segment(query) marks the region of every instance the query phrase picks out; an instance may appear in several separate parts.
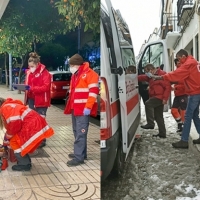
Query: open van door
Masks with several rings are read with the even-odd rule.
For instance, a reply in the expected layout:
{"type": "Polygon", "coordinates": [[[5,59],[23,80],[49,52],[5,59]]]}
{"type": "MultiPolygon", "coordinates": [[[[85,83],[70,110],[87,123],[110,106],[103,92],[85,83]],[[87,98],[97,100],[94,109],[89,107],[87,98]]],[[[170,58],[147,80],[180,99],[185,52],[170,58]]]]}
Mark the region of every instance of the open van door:
{"type": "MultiPolygon", "coordinates": [[[[146,44],[146,46],[145,46],[141,56],[139,59],[138,64],[138,72],[139,74],[143,74],[144,72],[144,67],[147,63],[151,63],[152,64],[156,67],[159,67],[166,72],[170,72],[172,69],[171,63],[169,62],[170,58],[168,54],[168,52],[167,45],[165,40],[160,40],[152,42],[146,44]]],[[[170,108],[171,106],[171,94],[168,102],[169,103],[164,106],[164,111],[167,112],[168,110],[168,104],[170,108]]],[[[140,87],[140,91],[142,92],[141,89],[140,87]]]]}
{"type": "Polygon", "coordinates": [[[133,48],[130,34],[129,29],[127,25],[121,16],[119,12],[114,10],[112,7],[110,0],[106,0],[108,11],[110,15],[110,19],[112,28],[112,33],[114,45],[114,49],[117,61],[117,65],[116,68],[111,68],[111,72],[118,75],[118,89],[120,104],[121,121],[122,137],[122,141],[123,153],[125,153],[127,157],[133,143],[135,134],[137,132],[140,119],[140,111],[139,98],[137,86],[138,85],[137,74],[126,74],[126,70],[129,65],[136,65],[135,61],[135,57],[133,48]]]}

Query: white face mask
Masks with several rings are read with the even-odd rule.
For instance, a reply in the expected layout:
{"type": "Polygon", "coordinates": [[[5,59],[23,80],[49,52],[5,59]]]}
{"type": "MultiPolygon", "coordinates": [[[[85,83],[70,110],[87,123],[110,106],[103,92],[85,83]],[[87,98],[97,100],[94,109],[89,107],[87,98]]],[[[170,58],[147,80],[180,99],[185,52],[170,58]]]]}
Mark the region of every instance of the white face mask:
{"type": "Polygon", "coordinates": [[[31,67],[30,69],[31,73],[34,73],[36,69],[36,67],[31,67]]]}
{"type": "Polygon", "coordinates": [[[79,70],[75,67],[70,67],[70,69],[69,69],[72,74],[76,73],[77,70],[79,70]]]}

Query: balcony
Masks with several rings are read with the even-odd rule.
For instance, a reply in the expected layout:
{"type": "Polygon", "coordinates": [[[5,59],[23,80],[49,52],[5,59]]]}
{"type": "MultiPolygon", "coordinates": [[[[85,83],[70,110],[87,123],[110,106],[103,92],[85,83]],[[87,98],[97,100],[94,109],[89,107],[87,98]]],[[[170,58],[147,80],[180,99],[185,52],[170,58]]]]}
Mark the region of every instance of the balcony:
{"type": "Polygon", "coordinates": [[[194,13],[194,0],[178,0],[177,4],[177,8],[178,24],[180,26],[184,26],[184,27],[188,25],[194,13]]]}
{"type": "Polygon", "coordinates": [[[162,25],[161,38],[164,39],[165,39],[168,33],[171,32],[169,33],[174,32],[180,32],[181,30],[181,28],[176,24],[178,23],[177,16],[174,16],[170,13],[165,13],[166,17],[165,16],[166,22],[167,23],[162,25]]]}

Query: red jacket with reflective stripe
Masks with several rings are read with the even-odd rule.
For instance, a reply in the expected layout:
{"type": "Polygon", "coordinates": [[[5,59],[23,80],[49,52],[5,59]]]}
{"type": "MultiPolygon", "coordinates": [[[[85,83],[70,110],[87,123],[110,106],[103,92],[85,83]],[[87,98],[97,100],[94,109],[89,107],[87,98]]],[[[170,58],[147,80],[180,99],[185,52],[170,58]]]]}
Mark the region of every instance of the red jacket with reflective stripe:
{"type": "MultiPolygon", "coordinates": [[[[169,81],[165,81],[161,80],[155,81],[151,78],[150,78],[145,75],[139,75],[138,77],[138,81],[141,82],[145,81],[148,82],[149,82],[149,96],[151,97],[155,97],[162,100],[166,100],[167,101],[170,95],[171,89],[171,85],[169,81]]],[[[166,74],[166,72],[161,70],[159,67],[154,75],[156,75],[160,76],[166,74]]]]}
{"type": "Polygon", "coordinates": [[[171,82],[175,82],[184,81],[185,85],[186,94],[191,95],[200,94],[200,66],[196,60],[191,56],[188,56],[185,62],[181,64],[181,66],[174,71],[164,75],[163,77],[165,81],[166,80],[167,80],[171,82]]]}
{"type": "Polygon", "coordinates": [[[18,100],[13,100],[9,98],[4,102],[0,108],[0,114],[2,117],[4,124],[6,131],[7,129],[6,138],[10,140],[13,136],[17,134],[19,141],[17,141],[18,144],[21,148],[17,150],[23,156],[34,151],[38,146],[44,138],[46,138],[51,137],[54,133],[53,128],[49,127],[45,119],[42,117],[36,112],[24,106],[22,102],[18,100]]]}
{"type": "Polygon", "coordinates": [[[79,68],[77,72],[78,73],[73,74],[71,78],[70,87],[69,98],[66,107],[64,111],[65,114],[71,114],[72,110],[74,111],[74,115],[77,116],[82,116],[84,108],[92,109],[90,115],[95,116],[97,115],[97,111],[98,107],[97,102],[97,96],[99,93],[99,77],[97,73],[90,68],[89,69],[89,64],[90,63],[86,62],[84,63],[79,68]]]}
{"type": "Polygon", "coordinates": [[[51,75],[45,67],[45,66],[40,63],[39,63],[37,68],[34,73],[31,73],[30,70],[27,70],[26,73],[26,77],[25,84],[29,85],[30,86],[30,90],[25,92],[25,98],[24,103],[26,106],[28,98],[33,99],[34,99],[35,107],[49,107],[51,98],[50,95],[51,79],[51,75]]]}

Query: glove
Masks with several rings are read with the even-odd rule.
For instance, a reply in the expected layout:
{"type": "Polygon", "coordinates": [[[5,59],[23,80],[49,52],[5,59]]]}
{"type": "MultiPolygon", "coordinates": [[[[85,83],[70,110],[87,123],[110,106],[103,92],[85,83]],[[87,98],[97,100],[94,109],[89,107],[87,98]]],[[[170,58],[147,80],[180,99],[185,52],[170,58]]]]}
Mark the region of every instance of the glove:
{"type": "Polygon", "coordinates": [[[25,90],[30,90],[30,86],[26,85],[28,86],[25,86],[25,90]]]}
{"type": "Polygon", "coordinates": [[[85,116],[90,115],[91,109],[85,108],[84,109],[83,113],[85,116]]]}
{"type": "Polygon", "coordinates": [[[150,78],[153,76],[152,73],[148,72],[144,74],[146,74],[146,76],[148,76],[150,78]]]}

